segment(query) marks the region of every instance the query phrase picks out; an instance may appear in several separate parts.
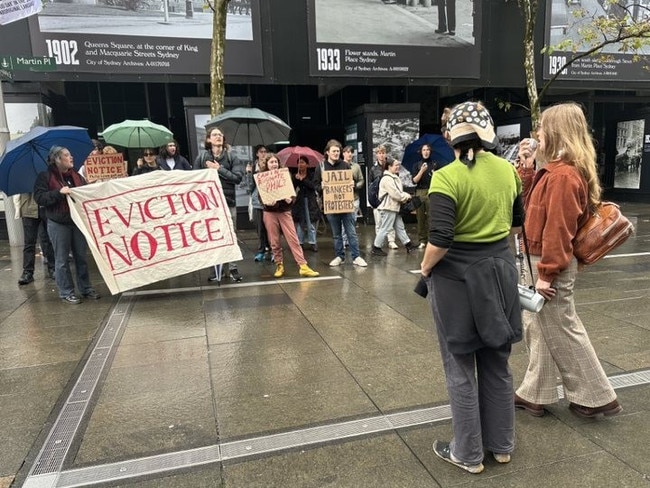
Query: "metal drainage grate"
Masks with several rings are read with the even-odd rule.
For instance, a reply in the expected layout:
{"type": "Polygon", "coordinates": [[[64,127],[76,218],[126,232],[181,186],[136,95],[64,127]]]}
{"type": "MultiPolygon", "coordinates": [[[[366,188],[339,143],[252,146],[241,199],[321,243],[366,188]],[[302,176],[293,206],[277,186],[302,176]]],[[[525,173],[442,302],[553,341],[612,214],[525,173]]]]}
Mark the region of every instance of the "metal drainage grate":
{"type": "Polygon", "coordinates": [[[132,304],[130,300],[121,297],[109,317],[93,350],[55,422],[31,468],[23,486],[29,488],[55,486],[51,484],[52,474],[57,474],[61,472],[64,461],[101,374],[106,365],[109,354],[127,317],[132,304]]]}

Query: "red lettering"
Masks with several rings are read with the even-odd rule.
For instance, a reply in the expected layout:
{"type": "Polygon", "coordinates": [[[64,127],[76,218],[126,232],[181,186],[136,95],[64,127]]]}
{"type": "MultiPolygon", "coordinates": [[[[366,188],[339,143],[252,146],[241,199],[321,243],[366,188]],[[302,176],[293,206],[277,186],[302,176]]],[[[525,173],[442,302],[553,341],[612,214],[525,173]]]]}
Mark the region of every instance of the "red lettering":
{"type": "Polygon", "coordinates": [[[129,266],[132,266],[133,262],[127,247],[126,239],[123,235],[121,238],[123,246],[124,254],[117,249],[112,243],[108,242],[104,242],[104,253],[106,256],[111,268],[111,272],[115,270],[115,265],[111,256],[111,251],[125,263],[129,266]]]}
{"type": "Polygon", "coordinates": [[[164,216],[155,216],[152,214],[150,206],[152,201],[157,200],[157,197],[153,197],[155,198],[150,198],[145,201],[143,207],[142,206],[143,220],[143,224],[146,220],[144,218],[145,216],[152,220],[154,220],[164,218],[164,216]]]}
{"type": "Polygon", "coordinates": [[[95,209],[93,212],[95,219],[96,225],[101,237],[104,237],[113,233],[112,229],[111,231],[105,232],[103,224],[109,224],[111,220],[107,219],[103,221],[99,213],[107,207],[102,207],[104,208],[95,209]]]}
{"type": "Polygon", "coordinates": [[[134,255],[139,259],[143,261],[151,260],[156,255],[158,244],[154,236],[149,233],[145,231],[139,231],[133,235],[130,241],[130,247],[134,255]],[[148,257],[145,256],[141,248],[140,239],[141,235],[145,239],[144,246],[145,244],[145,249],[148,253],[148,257]]]}

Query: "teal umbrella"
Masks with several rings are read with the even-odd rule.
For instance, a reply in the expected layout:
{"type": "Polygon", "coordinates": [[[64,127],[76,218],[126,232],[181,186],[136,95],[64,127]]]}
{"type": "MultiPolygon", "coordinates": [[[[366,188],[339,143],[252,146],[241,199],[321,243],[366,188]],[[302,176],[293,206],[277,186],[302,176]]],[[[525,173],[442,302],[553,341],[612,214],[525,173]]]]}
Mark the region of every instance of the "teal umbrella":
{"type": "Polygon", "coordinates": [[[256,108],[237,108],[223,113],[208,121],[205,127],[208,131],[214,127],[218,127],[224,134],[227,143],[233,146],[245,146],[270,145],[279,141],[289,139],[291,127],[278,117],[256,108]]]}
{"type": "Polygon", "coordinates": [[[173,140],[173,133],[168,129],[161,125],[153,123],[146,119],[140,120],[127,120],[110,126],[99,134],[107,144],[114,145],[126,148],[153,148],[160,147],[165,145],[173,140]]]}

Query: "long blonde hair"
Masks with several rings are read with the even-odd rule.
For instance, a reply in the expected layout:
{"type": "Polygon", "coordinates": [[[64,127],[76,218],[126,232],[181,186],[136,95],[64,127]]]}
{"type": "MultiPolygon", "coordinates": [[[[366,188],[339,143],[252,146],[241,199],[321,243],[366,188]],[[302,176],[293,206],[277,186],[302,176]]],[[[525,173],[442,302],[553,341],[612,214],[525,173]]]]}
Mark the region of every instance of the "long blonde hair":
{"type": "Polygon", "coordinates": [[[582,109],[579,105],[573,102],[556,104],[544,110],[540,121],[544,135],[544,148],[538,148],[537,157],[543,162],[560,160],[576,167],[588,183],[589,208],[594,209],[600,203],[601,189],[597,174],[596,157],[595,149],[588,125],[582,109]]]}

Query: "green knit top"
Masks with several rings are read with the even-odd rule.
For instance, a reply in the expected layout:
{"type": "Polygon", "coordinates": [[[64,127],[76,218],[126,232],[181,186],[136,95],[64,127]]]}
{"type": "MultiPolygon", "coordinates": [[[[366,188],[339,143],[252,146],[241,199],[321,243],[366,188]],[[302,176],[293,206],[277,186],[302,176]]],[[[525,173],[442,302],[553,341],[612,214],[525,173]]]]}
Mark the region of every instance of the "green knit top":
{"type": "Polygon", "coordinates": [[[435,172],[428,193],[437,193],[448,196],[455,202],[456,208],[455,241],[460,242],[489,243],[505,238],[510,232],[513,220],[513,202],[522,189],[521,182],[513,165],[507,161],[489,152],[481,151],[476,154],[475,165],[470,168],[457,159],[446,166],[435,172]]]}

